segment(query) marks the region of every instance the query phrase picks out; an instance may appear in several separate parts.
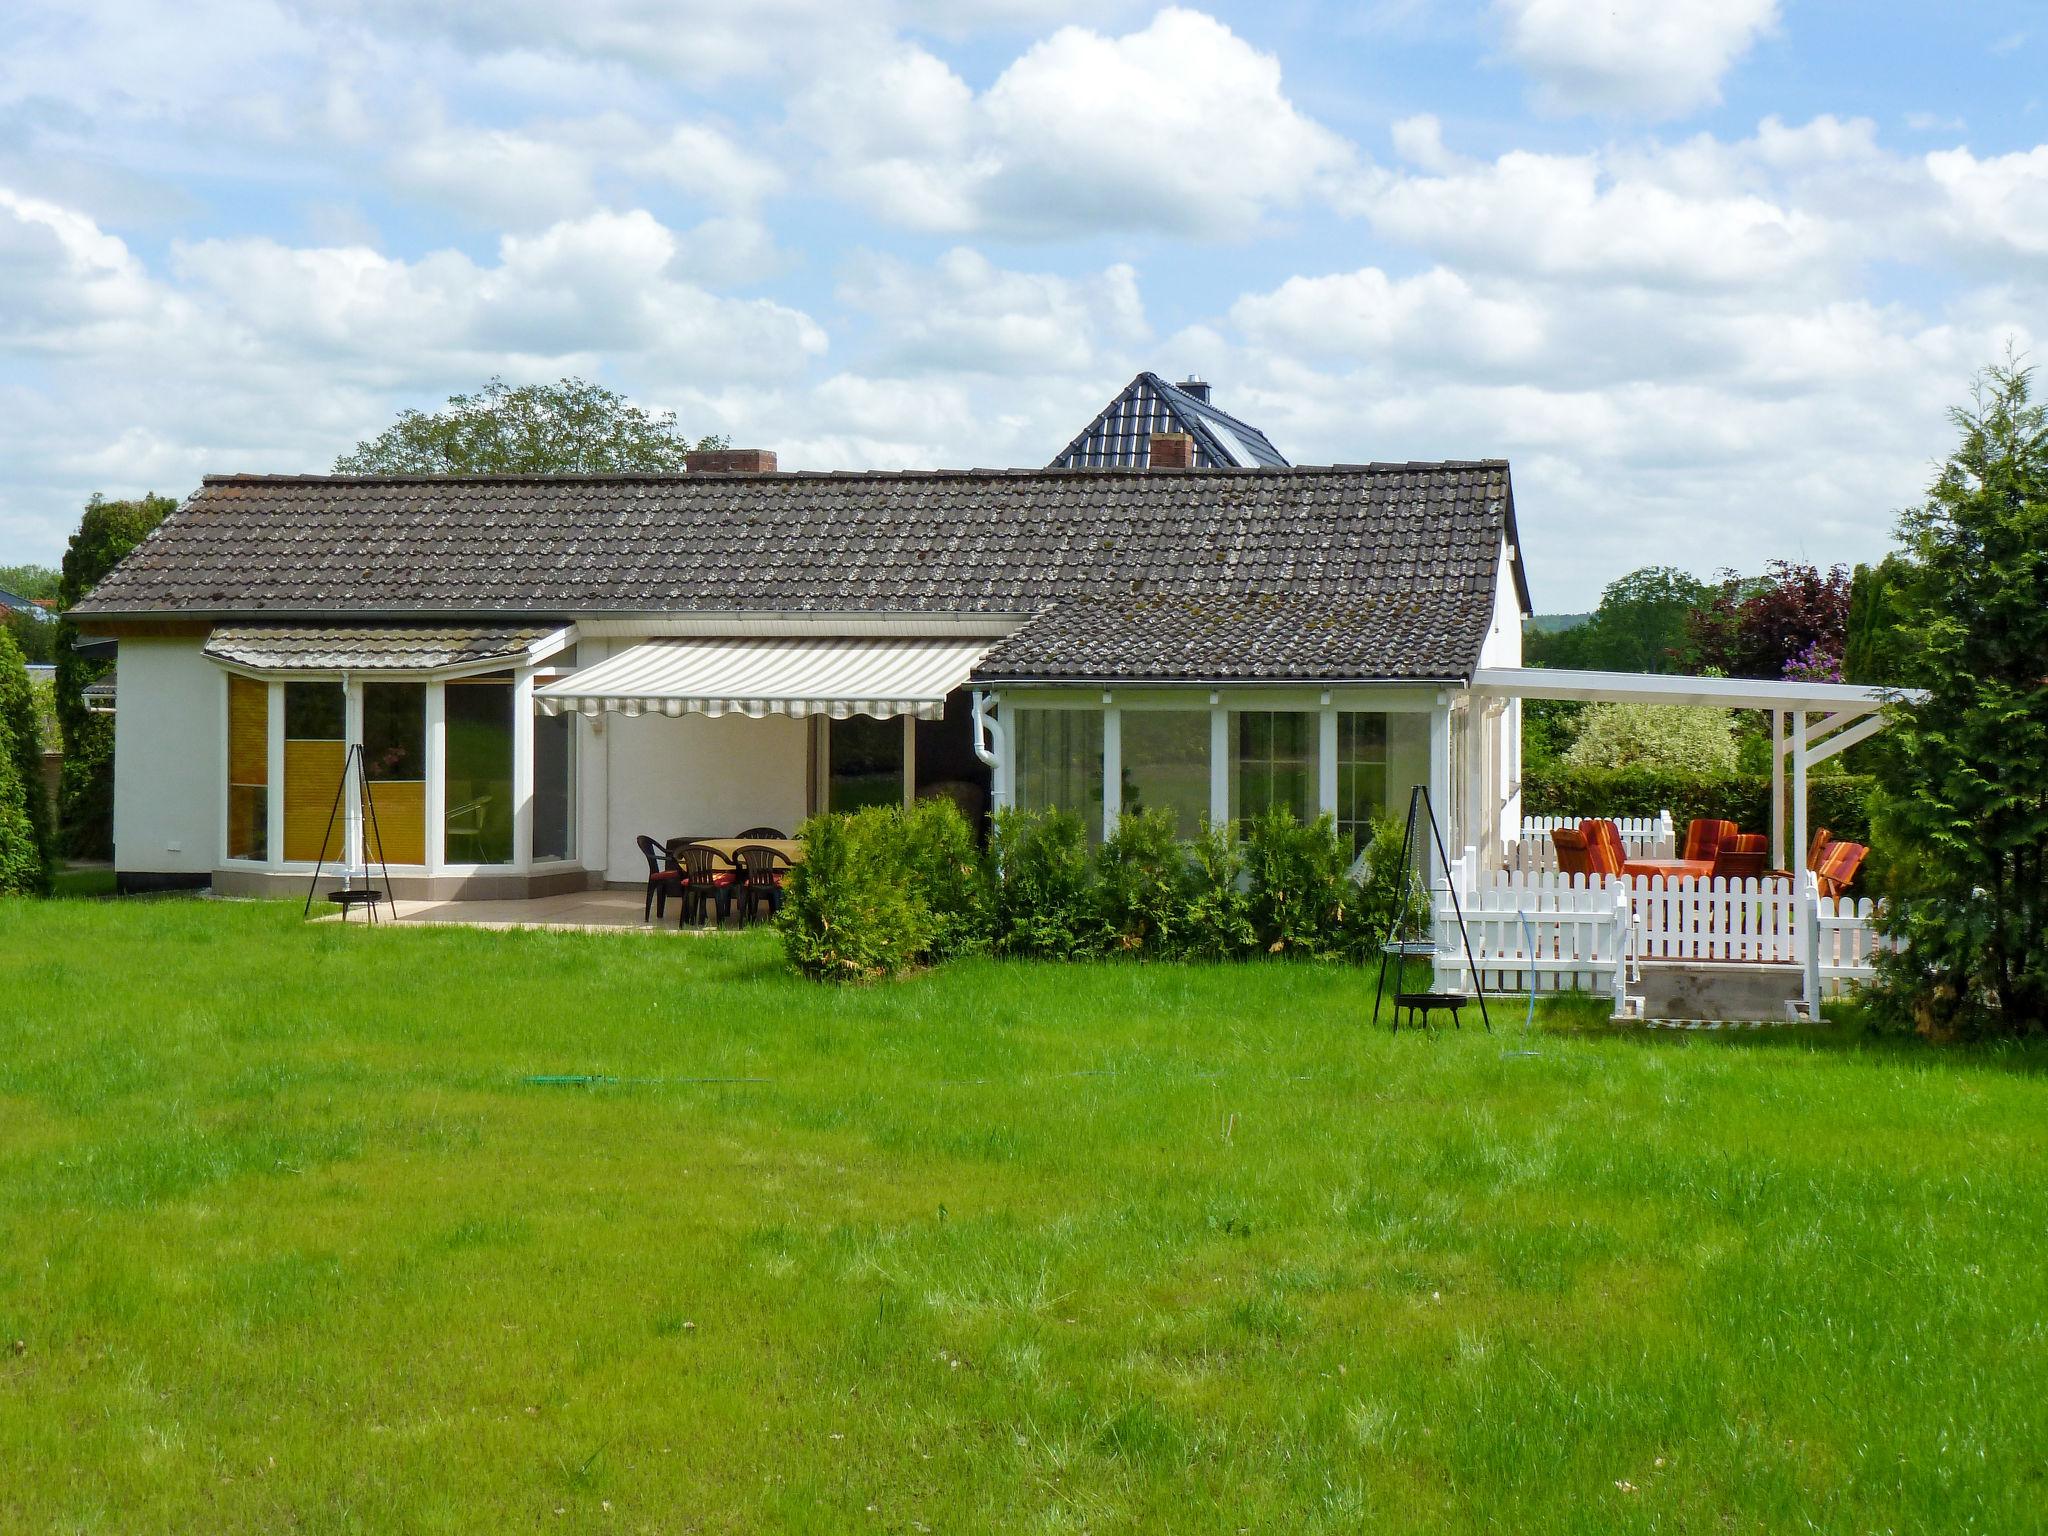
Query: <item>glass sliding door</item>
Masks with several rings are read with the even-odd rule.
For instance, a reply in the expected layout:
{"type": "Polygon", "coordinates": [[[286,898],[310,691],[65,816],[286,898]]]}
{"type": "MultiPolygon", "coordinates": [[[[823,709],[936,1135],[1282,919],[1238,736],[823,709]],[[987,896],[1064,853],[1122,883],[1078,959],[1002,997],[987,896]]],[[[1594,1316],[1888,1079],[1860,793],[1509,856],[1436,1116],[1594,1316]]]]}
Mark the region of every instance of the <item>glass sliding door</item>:
{"type": "Polygon", "coordinates": [[[1274,810],[1288,809],[1300,822],[1315,820],[1317,799],[1317,715],[1300,711],[1234,712],[1231,718],[1233,745],[1230,778],[1232,815],[1241,820],[1263,817],[1274,810]]]}
{"type": "Polygon", "coordinates": [[[334,682],[287,682],[284,686],[283,856],[286,860],[310,863],[323,858],[330,861],[342,857],[345,817],[335,812],[345,758],[345,695],[342,683],[334,682]]]}
{"type": "Polygon", "coordinates": [[[1365,849],[1373,820],[1388,810],[1388,717],[1385,713],[1347,712],[1338,713],[1337,830],[1340,842],[1355,852],[1365,849]]]}
{"type": "Polygon", "coordinates": [[[1092,842],[1101,838],[1103,795],[1103,715],[1094,709],[1019,709],[1011,716],[1017,804],[1023,810],[1063,809],[1079,816],[1092,842]]]}
{"type": "Polygon", "coordinates": [[[575,783],[576,715],[567,711],[553,716],[537,715],[533,723],[533,788],[532,859],[572,859],[575,853],[575,783]]]}
{"type": "Polygon", "coordinates": [[[1128,814],[1162,808],[1173,814],[1180,838],[1197,836],[1210,808],[1210,716],[1207,710],[1141,710],[1126,708],[1120,712],[1121,772],[1121,809],[1128,814]]]}
{"type": "Polygon", "coordinates": [[[836,812],[850,811],[873,805],[902,805],[904,796],[905,726],[901,718],[879,720],[864,715],[828,721],[829,753],[828,809],[836,812]]]}
{"type": "Polygon", "coordinates": [[[444,689],[444,852],[450,864],[510,864],[514,858],[513,741],[513,684],[509,672],[447,682],[444,689]]]}
{"type": "Polygon", "coordinates": [[[269,757],[269,684],[233,675],[228,678],[228,794],[226,854],[231,859],[265,860],[268,856],[269,757]]]}
{"type": "Polygon", "coordinates": [[[366,682],[362,688],[363,762],[373,819],[364,829],[366,857],[392,864],[420,865],[425,863],[426,724],[425,720],[426,684],[414,682],[366,682]]]}

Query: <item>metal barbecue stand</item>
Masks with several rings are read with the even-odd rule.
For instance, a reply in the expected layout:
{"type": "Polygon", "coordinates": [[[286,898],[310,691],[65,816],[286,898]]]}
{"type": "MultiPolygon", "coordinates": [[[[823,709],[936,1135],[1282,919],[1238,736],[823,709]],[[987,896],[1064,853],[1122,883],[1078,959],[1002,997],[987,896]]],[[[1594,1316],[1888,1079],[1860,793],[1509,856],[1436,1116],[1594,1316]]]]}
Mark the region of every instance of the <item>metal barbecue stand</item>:
{"type": "Polygon", "coordinates": [[[1405,981],[1405,963],[1412,958],[1434,959],[1439,952],[1433,936],[1435,906],[1425,899],[1422,921],[1429,924],[1433,933],[1415,933],[1416,895],[1430,896],[1416,870],[1414,857],[1420,824],[1425,820],[1441,867],[1446,873],[1446,886],[1460,934],[1472,984],[1486,1030],[1491,1029],[1482,978],[1471,948],[1468,930],[1454,885],[1448,880],[1449,861],[1426,785],[1416,785],[1412,791],[1401,853],[1402,886],[1398,905],[1383,942],[1373,1017],[1377,1019],[1390,958],[1398,963],[1393,1030],[1398,1033],[1404,1008],[1427,1029],[1432,1010],[1447,1011],[1460,1028],[1459,1011],[1469,999],[1465,994],[1433,991],[1411,992],[1399,990],[1405,981]]]}
{"type": "MultiPolygon", "coordinates": [[[[324,899],[340,905],[342,922],[346,922],[350,911],[359,906],[365,908],[369,923],[377,923],[379,900],[390,905],[392,922],[398,919],[373,798],[368,789],[360,741],[349,744],[315,869],[309,887],[302,916],[310,915],[310,906],[319,884],[336,817],[340,815],[353,770],[357,803],[351,815],[374,838],[384,889],[381,898],[371,879],[367,851],[364,856],[361,886],[354,883],[354,873],[345,867],[341,872],[342,886],[324,892],[324,899]]],[[[344,823],[344,864],[347,860],[347,827],[344,823]]]]}

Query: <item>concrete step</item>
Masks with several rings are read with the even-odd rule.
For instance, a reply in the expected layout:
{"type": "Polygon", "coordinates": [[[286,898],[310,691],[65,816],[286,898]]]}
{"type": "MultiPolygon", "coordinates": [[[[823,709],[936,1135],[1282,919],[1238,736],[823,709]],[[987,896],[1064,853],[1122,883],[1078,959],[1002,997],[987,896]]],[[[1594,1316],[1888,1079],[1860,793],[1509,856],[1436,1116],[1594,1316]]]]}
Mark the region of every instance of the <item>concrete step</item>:
{"type": "Polygon", "coordinates": [[[1645,1021],[1698,1024],[1783,1024],[1788,1018],[1787,1002],[1801,993],[1802,979],[1797,965],[1718,962],[1644,962],[1640,980],[1628,988],[1645,1021]]]}

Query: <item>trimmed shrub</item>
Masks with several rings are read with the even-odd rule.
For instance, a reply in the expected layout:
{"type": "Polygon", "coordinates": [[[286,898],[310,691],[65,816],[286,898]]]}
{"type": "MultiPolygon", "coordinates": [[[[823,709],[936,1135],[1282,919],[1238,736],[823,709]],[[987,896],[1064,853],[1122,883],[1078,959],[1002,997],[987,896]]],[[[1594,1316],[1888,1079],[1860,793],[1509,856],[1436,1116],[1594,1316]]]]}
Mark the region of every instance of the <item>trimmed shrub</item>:
{"type": "Polygon", "coordinates": [[[1147,954],[1162,958],[1179,954],[1186,945],[1188,850],[1178,839],[1174,813],[1158,808],[1121,816],[1114,834],[1105,841],[1097,857],[1096,909],[1100,922],[1102,947],[1111,954],[1147,954]]]}
{"type": "Polygon", "coordinates": [[[903,877],[913,900],[923,908],[928,923],[927,958],[935,961],[988,950],[993,926],[992,898],[987,867],[971,826],[953,801],[935,798],[918,801],[907,811],[897,813],[896,838],[903,877]]]}
{"type": "Polygon", "coordinates": [[[54,850],[48,803],[42,776],[42,727],[40,711],[19,651],[6,631],[0,631],[0,754],[11,762],[13,789],[5,791],[16,800],[21,828],[16,830],[12,814],[0,838],[23,840],[26,851],[10,849],[0,857],[10,873],[0,877],[0,889],[23,894],[48,894],[54,850]]]}
{"type": "Polygon", "coordinates": [[[1083,824],[1075,814],[1061,810],[1034,812],[1004,809],[993,817],[990,851],[994,880],[994,945],[1003,954],[1065,959],[1093,952],[1100,929],[1093,902],[1091,861],[1083,824]]]}
{"type": "Polygon", "coordinates": [[[1186,958],[1214,960],[1240,959],[1256,952],[1258,934],[1252,918],[1243,847],[1234,822],[1221,825],[1206,824],[1201,834],[1187,846],[1189,858],[1183,885],[1182,953],[1186,958]]]}
{"type": "Polygon", "coordinates": [[[1249,911],[1258,947],[1268,953],[1322,956],[1343,952],[1350,944],[1357,911],[1357,887],[1347,875],[1351,857],[1337,839],[1334,820],[1327,815],[1303,824],[1284,808],[1245,824],[1245,866],[1248,879],[1249,911]]]}
{"type": "Polygon", "coordinates": [[[804,823],[805,859],[790,870],[776,921],[791,966],[816,980],[865,981],[893,975],[919,962],[931,949],[931,915],[906,877],[900,809],[872,808],[849,815],[820,815],[804,823]]]}

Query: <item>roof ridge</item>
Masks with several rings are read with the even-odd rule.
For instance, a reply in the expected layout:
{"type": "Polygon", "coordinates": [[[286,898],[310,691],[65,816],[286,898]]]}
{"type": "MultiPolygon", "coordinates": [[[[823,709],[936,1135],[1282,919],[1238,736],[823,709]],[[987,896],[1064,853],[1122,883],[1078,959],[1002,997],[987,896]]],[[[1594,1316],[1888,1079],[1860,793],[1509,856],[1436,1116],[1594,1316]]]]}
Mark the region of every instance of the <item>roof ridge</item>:
{"type": "Polygon", "coordinates": [[[392,474],[361,475],[299,472],[215,472],[202,475],[202,485],[461,485],[680,484],[714,482],[769,483],[826,480],[972,480],[1198,476],[1206,480],[1222,476],[1275,479],[1298,475],[1313,477],[1505,468],[1509,462],[1502,458],[1425,461],[1382,461],[1188,468],[1129,466],[879,469],[689,472],[624,471],[620,472],[392,474]]]}

